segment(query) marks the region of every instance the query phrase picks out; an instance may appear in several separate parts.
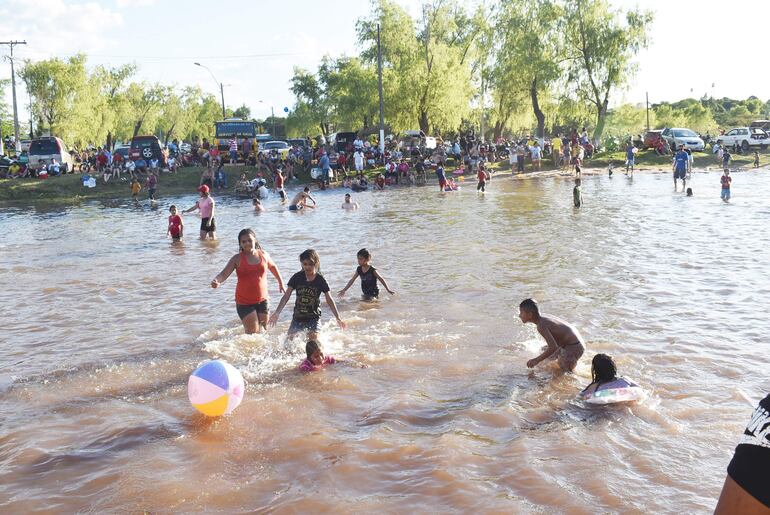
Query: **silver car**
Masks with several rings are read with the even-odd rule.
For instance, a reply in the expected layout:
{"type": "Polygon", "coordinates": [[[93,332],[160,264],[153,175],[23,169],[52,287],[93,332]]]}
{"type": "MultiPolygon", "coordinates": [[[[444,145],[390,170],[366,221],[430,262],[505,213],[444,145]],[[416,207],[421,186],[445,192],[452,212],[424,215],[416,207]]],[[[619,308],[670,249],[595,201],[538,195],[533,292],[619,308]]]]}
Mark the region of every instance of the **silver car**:
{"type": "Polygon", "coordinates": [[[701,151],[705,150],[705,144],[698,134],[689,129],[683,128],[666,128],[661,134],[661,138],[669,144],[672,148],[677,149],[681,146],[694,151],[701,151]]]}

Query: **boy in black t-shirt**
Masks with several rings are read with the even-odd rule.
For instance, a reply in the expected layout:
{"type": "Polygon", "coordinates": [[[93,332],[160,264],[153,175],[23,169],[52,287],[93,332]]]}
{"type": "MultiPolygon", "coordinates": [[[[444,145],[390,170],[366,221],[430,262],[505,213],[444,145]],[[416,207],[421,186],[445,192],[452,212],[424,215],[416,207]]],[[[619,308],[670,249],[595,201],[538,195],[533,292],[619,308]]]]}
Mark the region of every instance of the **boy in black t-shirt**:
{"type": "Polygon", "coordinates": [[[770,514],[770,395],[767,395],[756,408],[737,446],[733,457],[727,469],[728,474],[715,511],[715,515],[737,514],[746,515],[770,514]]]}
{"type": "Polygon", "coordinates": [[[325,279],[318,271],[320,267],[320,259],[316,251],[312,249],[308,249],[298,256],[302,266],[302,270],[293,275],[287,284],[286,290],[276,310],[269,319],[269,326],[274,327],[282,310],[292,294],[296,289],[296,297],[292,320],[287,336],[291,339],[297,332],[308,331],[309,340],[317,340],[318,324],[321,316],[320,303],[321,292],[325,295],[327,304],[336,318],[338,325],[344,330],[347,325],[340,319],[335,302],[330,294],[330,289],[325,279]]]}
{"type": "Polygon", "coordinates": [[[371,259],[371,254],[367,249],[363,248],[357,252],[357,257],[359,265],[351,278],[345,287],[337,293],[342,297],[355,281],[357,277],[361,277],[362,296],[363,300],[369,301],[378,298],[379,292],[377,281],[381,282],[390,295],[396,294],[388,286],[385,280],[370,263],[371,259]]]}

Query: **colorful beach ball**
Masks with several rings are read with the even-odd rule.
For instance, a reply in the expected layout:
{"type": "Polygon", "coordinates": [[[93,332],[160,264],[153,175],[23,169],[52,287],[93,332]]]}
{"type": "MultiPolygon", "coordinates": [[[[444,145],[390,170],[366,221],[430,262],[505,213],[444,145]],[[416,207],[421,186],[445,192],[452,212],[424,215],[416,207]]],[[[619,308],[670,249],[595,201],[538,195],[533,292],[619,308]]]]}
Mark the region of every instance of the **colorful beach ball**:
{"type": "Polygon", "coordinates": [[[199,412],[211,417],[215,417],[231,413],[241,402],[244,396],[245,384],[240,372],[233,366],[221,360],[212,360],[206,362],[197,368],[191,375],[188,382],[188,396],[191,403],[199,412]]]}

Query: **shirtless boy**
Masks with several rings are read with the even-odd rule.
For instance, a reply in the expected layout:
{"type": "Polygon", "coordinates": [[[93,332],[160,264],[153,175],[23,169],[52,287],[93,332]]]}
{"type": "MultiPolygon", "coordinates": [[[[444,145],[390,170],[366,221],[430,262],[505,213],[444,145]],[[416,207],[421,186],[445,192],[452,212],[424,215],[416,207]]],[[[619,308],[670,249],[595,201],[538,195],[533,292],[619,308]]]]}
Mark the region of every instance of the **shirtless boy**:
{"type": "Polygon", "coordinates": [[[292,200],[288,208],[291,211],[298,211],[306,207],[313,208],[316,206],[316,202],[309,193],[310,189],[309,187],[305,187],[303,191],[297,193],[292,200]],[[307,200],[313,201],[313,206],[307,206],[307,200]]]}
{"type": "Polygon", "coordinates": [[[583,339],[578,330],[568,323],[555,317],[540,314],[538,305],[535,300],[528,298],[521,302],[519,317],[523,323],[531,322],[536,325],[538,331],[546,341],[547,345],[543,353],[527,362],[527,367],[532,368],[548,358],[555,358],[563,371],[573,371],[585,350],[583,339]]]}

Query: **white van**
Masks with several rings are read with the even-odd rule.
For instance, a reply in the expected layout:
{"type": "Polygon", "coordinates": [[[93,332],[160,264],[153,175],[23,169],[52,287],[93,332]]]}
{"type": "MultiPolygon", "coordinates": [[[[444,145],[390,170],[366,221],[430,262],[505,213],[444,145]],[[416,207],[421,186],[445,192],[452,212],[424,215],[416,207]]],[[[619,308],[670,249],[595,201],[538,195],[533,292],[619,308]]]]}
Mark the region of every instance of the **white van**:
{"type": "Polygon", "coordinates": [[[56,137],[42,137],[31,141],[29,149],[29,165],[36,168],[43,159],[47,165],[51,163],[52,159],[56,159],[60,166],[62,173],[72,172],[74,164],[73,159],[65,145],[61,139],[56,137]]]}

